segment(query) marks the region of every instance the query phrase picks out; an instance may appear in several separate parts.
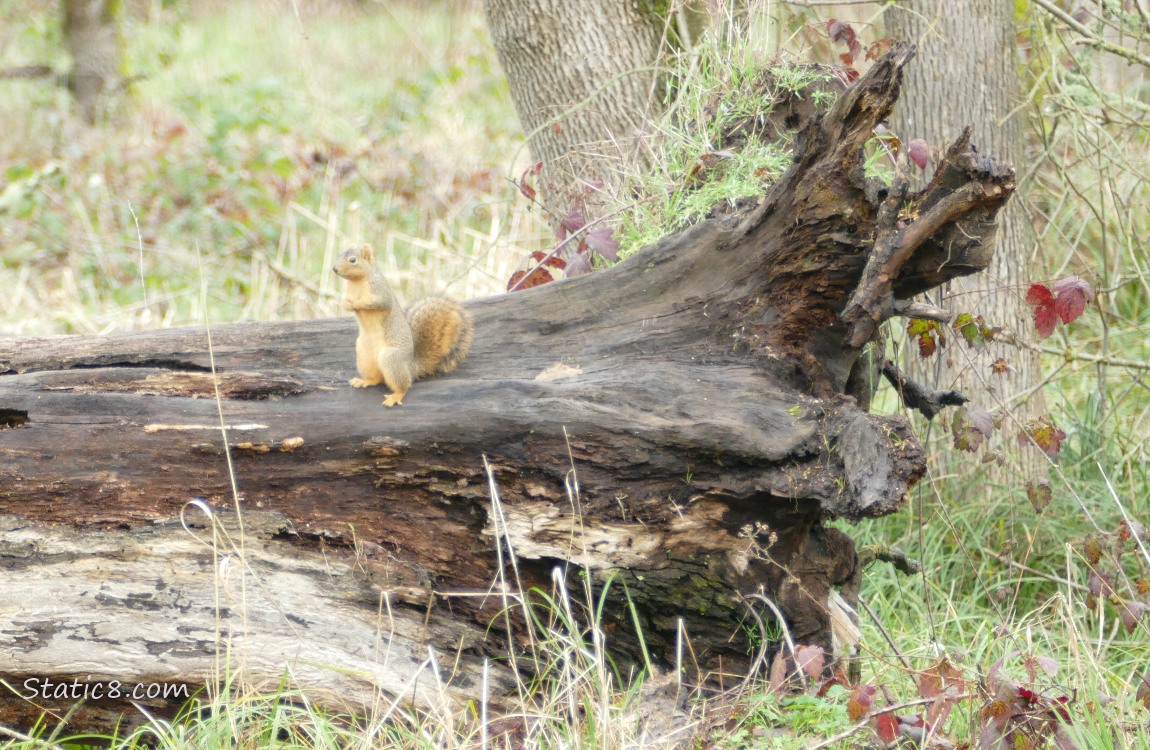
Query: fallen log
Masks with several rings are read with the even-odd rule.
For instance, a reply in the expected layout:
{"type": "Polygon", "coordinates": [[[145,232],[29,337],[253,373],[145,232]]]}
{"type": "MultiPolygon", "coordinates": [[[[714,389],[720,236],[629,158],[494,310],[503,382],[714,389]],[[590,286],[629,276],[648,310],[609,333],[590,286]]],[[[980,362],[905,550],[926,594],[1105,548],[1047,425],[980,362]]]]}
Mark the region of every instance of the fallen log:
{"type": "MultiPolygon", "coordinates": [[[[74,701],[30,690],[27,682],[209,685],[231,669],[273,686],[284,679],[355,707],[402,699],[427,706],[508,694],[531,648],[526,612],[532,591],[553,592],[560,578],[605,597],[598,621],[619,661],[673,666],[688,639],[691,680],[742,673],[762,655],[755,624],[781,612],[793,641],[833,649],[832,592],[853,604],[860,577],[853,543],[825,522],[894,513],[925,469],[921,448],[904,417],[866,412],[882,364],[866,354],[879,326],[916,293],[987,266],[998,211],[1013,189],[1013,173],[959,137],[924,190],[907,192],[903,168],[890,188],[863,177],[863,146],[893,106],[912,46],[899,44],[798,135],[795,164],[748,214],[701,223],[601,272],[468,304],[477,324],[472,355],[457,372],[416,383],[400,408],[384,409],[381,389],[349,389],[356,327],[352,319],[229,325],[106,336],[0,341],[0,464],[0,584],[8,594],[0,612],[1,678],[15,689],[0,697],[0,723],[25,724],[43,709],[63,710],[74,701]]],[[[89,696],[81,724],[110,720],[127,702],[89,696]]]]}

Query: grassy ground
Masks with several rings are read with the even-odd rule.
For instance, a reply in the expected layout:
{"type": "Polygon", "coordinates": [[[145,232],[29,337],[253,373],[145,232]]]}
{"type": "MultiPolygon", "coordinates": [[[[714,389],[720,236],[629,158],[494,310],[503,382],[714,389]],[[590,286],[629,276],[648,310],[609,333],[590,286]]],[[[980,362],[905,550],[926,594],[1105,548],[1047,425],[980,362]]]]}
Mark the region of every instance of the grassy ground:
{"type": "MultiPolygon", "coordinates": [[[[248,319],[338,315],[336,280],[329,270],[333,255],[349,243],[371,241],[408,300],[432,290],[481,297],[504,289],[512,270],[548,233],[506,179],[521,172],[528,157],[476,3],[131,3],[126,30],[130,71],[143,77],[109,123],[90,129],[71,110],[65,94],[44,82],[0,82],[0,336],[97,332],[248,319]]],[[[1079,747],[1150,747],[1138,682],[1150,664],[1150,640],[1143,619],[1128,632],[1121,618],[1148,575],[1150,559],[1135,541],[1121,539],[1123,520],[1150,517],[1147,442],[1150,272],[1144,247],[1149,218],[1147,132],[1137,106],[1124,110],[1088,67],[1065,65],[1065,39],[1045,21],[1027,21],[1033,56],[1036,142],[1044,155],[1029,175],[1034,214],[1052,267],[1036,270],[1036,279],[1090,268],[1100,303],[1073,326],[1036,345],[1046,348],[1047,392],[1054,419],[1068,434],[1063,452],[1050,467],[1053,503],[1040,515],[1015,482],[988,480],[976,459],[918,486],[906,513],[849,530],[861,543],[896,545],[924,563],[924,573],[908,578],[877,562],[866,573],[863,597],[876,617],[863,613],[862,681],[883,687],[888,701],[915,700],[916,674],[946,656],[968,679],[968,692],[1000,659],[1004,670],[1048,699],[1071,696],[1079,747]],[[1109,576],[1118,594],[1088,608],[1093,573],[1109,576]],[[1096,561],[1090,550],[1092,537],[1107,549],[1096,561]],[[1114,112],[1135,112],[1133,123],[1115,120],[1114,112]]],[[[123,745],[164,747],[471,747],[481,743],[475,717],[395,715],[348,720],[310,706],[304,697],[251,695],[238,686],[215,699],[213,710],[173,724],[158,722],[123,745]]],[[[564,675],[524,703],[535,729],[518,739],[531,747],[622,747],[652,744],[637,720],[644,694],[612,680],[601,653],[543,632],[564,675]]],[[[853,727],[844,690],[780,700],[761,691],[663,728],[693,734],[701,747],[801,749],[853,727]]],[[[59,61],[54,4],[0,0],[0,67],[59,61]]],[[[957,741],[976,741],[983,714],[994,702],[983,695],[960,701],[947,729],[957,741]]],[[[679,212],[672,202],[655,208],[668,216],[679,212]]],[[[928,443],[932,451],[945,449],[945,438],[928,443]]]]}
{"type": "MultiPolygon", "coordinates": [[[[195,323],[335,315],[338,280],[329,272],[333,255],[351,243],[370,241],[382,255],[404,297],[442,290],[463,297],[497,292],[541,231],[531,214],[514,210],[508,176],[525,156],[513,108],[476,7],[449,3],[299,4],[296,14],[273,2],[196,3],[135,6],[124,31],[135,96],[100,127],[88,128],[75,115],[64,91],[41,80],[5,82],[0,121],[4,189],[0,200],[1,284],[7,291],[0,303],[0,333],[20,335],[104,331],[195,323]]],[[[29,17],[25,3],[3,1],[0,5],[0,67],[58,59],[54,4],[42,4],[29,17]]]]}

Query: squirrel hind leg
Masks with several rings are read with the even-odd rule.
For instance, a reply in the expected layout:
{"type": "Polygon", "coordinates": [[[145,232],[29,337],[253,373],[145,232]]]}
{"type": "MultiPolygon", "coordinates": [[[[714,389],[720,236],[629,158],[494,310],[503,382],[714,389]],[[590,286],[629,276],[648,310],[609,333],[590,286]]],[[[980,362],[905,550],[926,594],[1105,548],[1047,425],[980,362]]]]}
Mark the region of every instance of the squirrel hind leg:
{"type": "Polygon", "coordinates": [[[383,405],[389,407],[402,404],[402,400],[415,379],[411,352],[398,347],[386,346],[381,348],[377,356],[377,361],[379,368],[383,375],[383,381],[393,392],[384,399],[383,405]]]}

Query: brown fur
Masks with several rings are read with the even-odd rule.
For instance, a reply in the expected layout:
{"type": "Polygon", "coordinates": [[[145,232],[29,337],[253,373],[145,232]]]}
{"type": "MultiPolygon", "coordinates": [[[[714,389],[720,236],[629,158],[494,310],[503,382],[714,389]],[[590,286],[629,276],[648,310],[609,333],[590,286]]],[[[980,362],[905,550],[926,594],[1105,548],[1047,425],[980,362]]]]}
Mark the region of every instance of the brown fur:
{"type": "Polygon", "coordinates": [[[350,248],[339,256],[332,270],[347,281],[343,302],[345,307],[355,313],[359,324],[359,334],[356,344],[358,377],[348,381],[354,387],[369,387],[383,382],[393,392],[382,402],[386,406],[400,405],[415,378],[452,371],[466,357],[472,340],[473,326],[471,316],[459,303],[447,298],[432,298],[415,303],[407,314],[401,309],[385,278],[374,262],[374,252],[368,244],[358,248],[350,248]]]}

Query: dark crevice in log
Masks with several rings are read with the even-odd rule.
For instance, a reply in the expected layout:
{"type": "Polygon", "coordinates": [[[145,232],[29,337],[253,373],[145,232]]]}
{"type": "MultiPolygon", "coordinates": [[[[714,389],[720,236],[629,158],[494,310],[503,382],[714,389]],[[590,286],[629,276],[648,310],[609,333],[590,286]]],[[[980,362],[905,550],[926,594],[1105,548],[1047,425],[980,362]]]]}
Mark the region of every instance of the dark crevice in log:
{"type": "Polygon", "coordinates": [[[28,421],[28,412],[24,410],[0,408],[0,429],[23,427],[28,421]]]}
{"type": "Polygon", "coordinates": [[[0,375],[8,375],[39,371],[58,370],[74,370],[116,368],[134,368],[155,369],[184,372],[210,373],[212,367],[187,361],[162,357],[151,357],[147,355],[139,355],[135,357],[126,357],[121,354],[112,356],[75,359],[65,357],[55,362],[41,362],[30,368],[14,368],[5,363],[4,369],[0,369],[0,375]]]}

